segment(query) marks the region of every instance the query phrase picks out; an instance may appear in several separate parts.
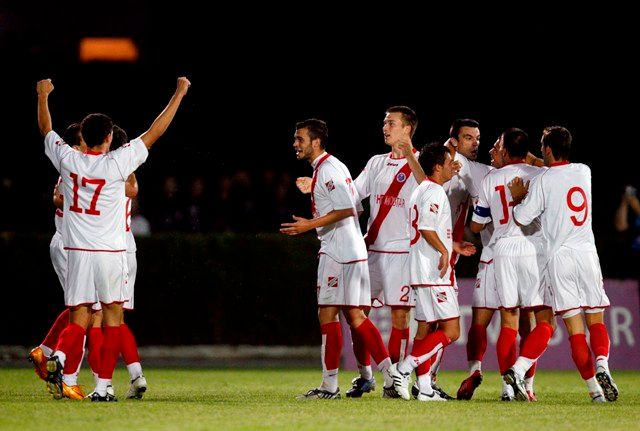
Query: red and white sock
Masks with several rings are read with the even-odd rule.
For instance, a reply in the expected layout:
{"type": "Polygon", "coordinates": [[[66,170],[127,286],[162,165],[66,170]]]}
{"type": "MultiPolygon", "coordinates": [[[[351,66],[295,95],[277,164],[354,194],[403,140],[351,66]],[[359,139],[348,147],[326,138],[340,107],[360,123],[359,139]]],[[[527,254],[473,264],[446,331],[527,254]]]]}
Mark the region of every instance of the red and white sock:
{"type": "Polygon", "coordinates": [[[142,375],[142,371],[138,349],[135,338],[127,324],[120,324],[121,338],[121,353],[130,375],[131,381],[142,375]]]}
{"type": "Polygon", "coordinates": [[[84,337],[86,332],[84,328],[74,323],[70,323],[60,334],[57,347],[53,355],[57,356],[64,369],[64,374],[72,374],[77,370],[82,354],[84,337]]]}
{"type": "Polygon", "coordinates": [[[385,371],[390,367],[391,363],[388,352],[380,334],[376,326],[372,323],[370,319],[366,318],[358,327],[354,328],[358,335],[371,355],[378,365],[378,369],[381,371],[385,371]]]}
{"type": "Polygon", "coordinates": [[[507,327],[501,327],[500,333],[496,345],[497,359],[498,359],[500,374],[504,375],[507,370],[515,364],[517,356],[516,353],[516,344],[517,330],[507,327]]]}
{"type": "Polygon", "coordinates": [[[581,376],[584,380],[588,380],[595,376],[595,371],[592,356],[586,341],[586,334],[575,334],[569,337],[571,348],[571,356],[581,376]]]}
{"type": "Polygon", "coordinates": [[[69,325],[70,321],[69,319],[70,313],[69,309],[67,308],[57,317],[54,323],[50,329],[47,335],[40,345],[41,350],[42,349],[45,356],[50,357],[55,349],[58,343],[60,335],[65,328],[69,325]]]}
{"type": "Polygon", "coordinates": [[[408,347],[409,333],[409,328],[401,329],[393,328],[392,328],[388,344],[388,349],[390,358],[392,363],[396,363],[402,361],[406,356],[408,347]]]}
{"type": "Polygon", "coordinates": [[[471,375],[476,371],[481,371],[481,365],[487,346],[487,331],[486,326],[478,324],[474,324],[469,328],[468,335],[468,339],[466,348],[469,367],[469,374],[471,375]]]}
{"type": "Polygon", "coordinates": [[[596,358],[596,366],[604,368],[608,374],[609,372],[609,366],[608,361],[610,346],[610,340],[606,326],[602,323],[596,323],[589,326],[591,348],[596,358]]]}
{"type": "Polygon", "coordinates": [[[100,360],[101,352],[103,341],[103,335],[101,327],[92,327],[89,329],[88,346],[88,362],[96,380],[100,369],[100,360]]]}
{"type": "Polygon", "coordinates": [[[355,357],[357,362],[360,375],[363,379],[369,380],[373,377],[371,363],[371,357],[369,353],[366,349],[364,342],[360,338],[358,333],[355,329],[351,328],[350,330],[352,339],[352,345],[355,357]]]}
{"type": "Polygon", "coordinates": [[[343,341],[341,328],[339,322],[332,322],[321,325],[322,341],[321,354],[323,369],[323,380],[321,388],[334,393],[338,387],[338,374],[343,341]]]}
{"type": "Polygon", "coordinates": [[[420,341],[415,339],[411,353],[398,366],[398,370],[402,373],[410,373],[417,367],[437,354],[440,349],[442,349],[451,343],[450,339],[446,336],[442,330],[436,330],[420,341]]]}
{"type": "Polygon", "coordinates": [[[103,326],[103,342],[101,350],[99,377],[99,382],[103,380],[111,380],[120,352],[121,341],[120,338],[121,331],[119,326],[103,326]]]}
{"type": "Polygon", "coordinates": [[[553,327],[549,324],[545,322],[539,322],[526,339],[519,357],[513,366],[514,370],[520,377],[524,377],[525,374],[544,352],[548,345],[549,341],[553,334],[553,327]]]}

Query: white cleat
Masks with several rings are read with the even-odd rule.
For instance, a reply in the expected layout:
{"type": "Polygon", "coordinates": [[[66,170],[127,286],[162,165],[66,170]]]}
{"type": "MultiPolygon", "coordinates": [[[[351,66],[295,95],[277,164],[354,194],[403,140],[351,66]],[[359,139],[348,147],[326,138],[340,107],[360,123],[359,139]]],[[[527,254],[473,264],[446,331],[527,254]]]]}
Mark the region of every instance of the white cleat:
{"type": "Polygon", "coordinates": [[[410,373],[405,374],[398,371],[397,364],[393,364],[388,368],[387,372],[389,376],[393,381],[395,389],[402,399],[406,400],[410,400],[411,396],[409,391],[410,377],[410,373]]]}
{"type": "Polygon", "coordinates": [[[434,390],[429,394],[428,394],[421,392],[417,395],[417,399],[418,401],[427,402],[434,402],[432,401],[439,402],[445,402],[448,400],[447,399],[441,396],[441,394],[434,390]]]}
{"type": "Polygon", "coordinates": [[[605,395],[601,392],[597,392],[593,393],[593,392],[589,394],[591,397],[593,403],[605,403],[608,401],[605,399],[605,395]]]}
{"type": "Polygon", "coordinates": [[[147,382],[143,374],[132,380],[126,399],[142,399],[143,396],[147,389],[147,382]]]}

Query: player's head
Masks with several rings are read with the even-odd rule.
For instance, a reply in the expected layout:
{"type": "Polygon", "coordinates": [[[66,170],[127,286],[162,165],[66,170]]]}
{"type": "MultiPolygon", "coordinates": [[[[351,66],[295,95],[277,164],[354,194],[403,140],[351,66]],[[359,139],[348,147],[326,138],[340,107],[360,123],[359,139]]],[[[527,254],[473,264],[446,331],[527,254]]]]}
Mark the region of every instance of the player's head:
{"type": "Polygon", "coordinates": [[[66,129],[63,134],[62,138],[65,143],[73,148],[78,150],[82,152],[86,151],[86,145],[83,139],[81,132],[81,127],[80,123],[71,123],[66,129]]]}
{"type": "Polygon", "coordinates": [[[495,168],[502,168],[505,164],[504,159],[503,144],[502,135],[496,141],[490,150],[489,153],[491,160],[491,165],[495,168]]]}
{"type": "Polygon", "coordinates": [[[113,122],[109,117],[103,114],[96,113],[85,116],[81,124],[81,132],[86,144],[88,148],[93,148],[107,142],[110,142],[112,136],[113,122]]]}
{"type": "Polygon", "coordinates": [[[559,126],[551,126],[544,129],[541,141],[542,146],[541,148],[545,163],[548,166],[554,161],[564,161],[569,159],[572,139],[571,133],[566,128],[559,126]],[[553,156],[553,161],[550,159],[549,155],[553,156]]]}
{"type": "Polygon", "coordinates": [[[470,160],[476,160],[480,141],[480,134],[478,121],[471,119],[456,119],[452,124],[450,128],[450,142],[456,149],[460,153],[470,160]]]}
{"type": "Polygon", "coordinates": [[[317,119],[309,119],[296,123],[296,130],[294,136],[294,148],[296,151],[296,155],[299,160],[306,160],[311,162],[320,154],[325,150],[328,140],[328,127],[324,121],[317,119]]]}
{"type": "Polygon", "coordinates": [[[450,180],[454,174],[453,163],[451,151],[448,147],[436,142],[426,144],[421,150],[418,161],[427,176],[440,184],[442,184],[450,180]]]}
{"type": "Polygon", "coordinates": [[[110,150],[112,151],[117,149],[128,142],[128,137],[125,131],[117,125],[113,125],[113,136],[112,141],[110,146],[110,150]]]}
{"type": "Polygon", "coordinates": [[[401,139],[406,138],[411,139],[414,135],[418,125],[418,121],[417,116],[413,109],[406,106],[394,106],[387,109],[385,113],[385,118],[383,122],[383,132],[385,143],[391,145],[401,139]]]}
{"type": "Polygon", "coordinates": [[[529,142],[528,135],[523,130],[516,128],[511,128],[504,131],[501,136],[503,149],[505,156],[505,162],[521,161],[525,159],[529,150],[529,142]]]}

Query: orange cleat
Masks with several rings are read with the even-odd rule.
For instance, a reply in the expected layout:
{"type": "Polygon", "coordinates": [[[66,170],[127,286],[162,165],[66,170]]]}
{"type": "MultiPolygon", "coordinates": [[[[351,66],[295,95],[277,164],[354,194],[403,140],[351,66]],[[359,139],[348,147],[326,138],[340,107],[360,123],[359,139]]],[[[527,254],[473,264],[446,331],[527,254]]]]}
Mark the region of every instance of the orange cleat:
{"type": "Polygon", "coordinates": [[[28,360],[33,364],[35,371],[36,375],[42,380],[46,381],[48,374],[46,363],[49,358],[45,356],[41,348],[38,346],[31,350],[28,356],[28,360]]]}
{"type": "Polygon", "coordinates": [[[62,391],[63,397],[72,399],[83,400],[86,396],[82,388],[78,385],[68,386],[63,381],[62,386],[63,390],[62,391]]]}

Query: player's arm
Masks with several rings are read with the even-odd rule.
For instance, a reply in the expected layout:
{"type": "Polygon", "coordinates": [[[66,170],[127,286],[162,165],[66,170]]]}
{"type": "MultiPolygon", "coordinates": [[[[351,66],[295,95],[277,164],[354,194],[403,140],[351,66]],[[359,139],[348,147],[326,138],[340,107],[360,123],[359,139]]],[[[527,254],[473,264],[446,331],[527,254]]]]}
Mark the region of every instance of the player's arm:
{"type": "Polygon", "coordinates": [[[138,183],[136,177],[134,173],[130,174],[125,183],[125,196],[129,198],[135,198],[138,194],[138,183]]]}
{"type": "Polygon", "coordinates": [[[191,84],[185,76],[178,78],[176,91],[165,108],[154,121],[149,129],[139,137],[149,150],[155,142],[163,135],[168,127],[171,123],[179,107],[191,84]]]}
{"type": "Polygon", "coordinates": [[[449,263],[449,253],[447,249],[438,236],[436,231],[430,230],[420,230],[421,234],[426,241],[441,254],[438,267],[440,271],[440,277],[443,278],[447,271],[449,263]]]}
{"type": "Polygon", "coordinates": [[[416,180],[417,184],[421,184],[425,180],[426,176],[419,162],[414,153],[412,144],[410,140],[400,140],[398,144],[398,148],[402,151],[416,180]]]}
{"type": "Polygon", "coordinates": [[[41,135],[46,136],[52,129],[52,121],[48,105],[48,100],[49,94],[53,91],[54,87],[50,79],[39,80],[37,84],[38,104],[38,124],[41,135]]]}
{"type": "Polygon", "coordinates": [[[62,196],[59,192],[59,183],[54,187],[53,196],[53,203],[55,207],[59,209],[63,209],[63,200],[62,196]]]}
{"type": "Polygon", "coordinates": [[[545,166],[544,161],[543,159],[537,157],[530,152],[528,152],[525,160],[527,164],[538,167],[543,167],[545,166]]]}
{"type": "Polygon", "coordinates": [[[280,232],[289,235],[297,235],[316,228],[326,226],[352,216],[356,216],[355,210],[352,208],[333,210],[326,214],[320,217],[312,219],[307,219],[293,215],[294,222],[286,223],[282,223],[281,226],[280,232]]]}

